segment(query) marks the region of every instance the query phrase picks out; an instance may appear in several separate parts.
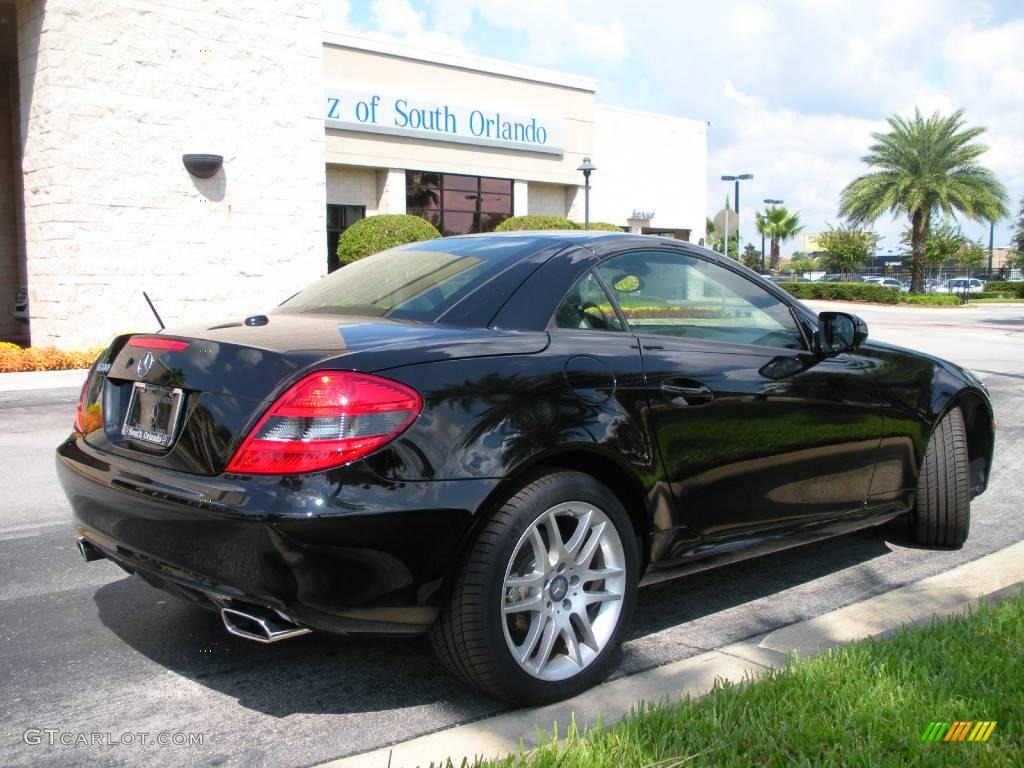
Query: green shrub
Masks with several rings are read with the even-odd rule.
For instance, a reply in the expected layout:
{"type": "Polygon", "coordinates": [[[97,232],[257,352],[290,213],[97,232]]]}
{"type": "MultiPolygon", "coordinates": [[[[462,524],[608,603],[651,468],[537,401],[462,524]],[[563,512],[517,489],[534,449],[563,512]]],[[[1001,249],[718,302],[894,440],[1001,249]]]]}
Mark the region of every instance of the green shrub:
{"type": "Polygon", "coordinates": [[[854,301],[864,301],[894,304],[900,302],[901,294],[897,288],[884,286],[872,283],[797,282],[795,283],[778,283],[778,285],[796,298],[803,299],[854,301]]]}
{"type": "Polygon", "coordinates": [[[435,227],[424,219],[413,215],[377,215],[360,220],[344,231],[338,239],[337,256],[342,264],[347,264],[377,252],[403,244],[442,237],[435,227]]]}
{"type": "Polygon", "coordinates": [[[581,229],[581,226],[566,218],[551,216],[528,215],[524,216],[514,216],[507,219],[497,226],[495,232],[539,230],[572,230],[581,229]]]}
{"type": "MultiPolygon", "coordinates": [[[[589,222],[589,230],[601,231],[624,232],[623,227],[612,224],[611,223],[598,221],[598,222],[589,222]]],[[[575,221],[576,228],[583,229],[583,224],[575,221]]]]}
{"type": "Polygon", "coordinates": [[[1024,298],[1024,282],[995,281],[991,281],[985,284],[985,293],[1004,293],[1015,298],[1024,298]]]}
{"type": "Polygon", "coordinates": [[[961,304],[961,300],[959,296],[946,294],[901,294],[900,303],[904,304],[919,305],[946,306],[955,306],[961,304]]]}

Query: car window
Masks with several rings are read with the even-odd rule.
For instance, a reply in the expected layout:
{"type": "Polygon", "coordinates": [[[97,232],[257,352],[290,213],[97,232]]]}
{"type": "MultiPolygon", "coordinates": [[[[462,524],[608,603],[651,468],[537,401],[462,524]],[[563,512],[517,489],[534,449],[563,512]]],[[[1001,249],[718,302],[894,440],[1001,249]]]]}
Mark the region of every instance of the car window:
{"type": "Polygon", "coordinates": [[[563,300],[556,311],[554,320],[556,328],[614,331],[625,331],[612,305],[611,301],[593,272],[589,272],[576,283],[563,300]]]}
{"type": "Polygon", "coordinates": [[[804,338],[787,306],[763,287],[737,273],[711,262],[682,254],[665,251],[627,253],[604,261],[596,270],[611,290],[634,333],[648,333],[790,349],[805,349],[804,338]]]}

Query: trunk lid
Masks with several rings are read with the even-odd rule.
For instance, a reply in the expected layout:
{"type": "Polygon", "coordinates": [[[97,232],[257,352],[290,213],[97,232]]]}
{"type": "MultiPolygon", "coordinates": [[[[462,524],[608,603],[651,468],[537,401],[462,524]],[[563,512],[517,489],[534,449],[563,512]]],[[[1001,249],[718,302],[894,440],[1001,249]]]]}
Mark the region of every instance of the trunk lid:
{"type": "Polygon", "coordinates": [[[446,327],[376,318],[280,313],[217,325],[173,328],[154,335],[119,336],[98,361],[86,389],[86,441],[95,447],[153,465],[191,473],[209,475],[221,473],[248,430],[286,386],[317,367],[374,372],[406,364],[464,357],[535,353],[546,348],[547,334],[446,327]]]}

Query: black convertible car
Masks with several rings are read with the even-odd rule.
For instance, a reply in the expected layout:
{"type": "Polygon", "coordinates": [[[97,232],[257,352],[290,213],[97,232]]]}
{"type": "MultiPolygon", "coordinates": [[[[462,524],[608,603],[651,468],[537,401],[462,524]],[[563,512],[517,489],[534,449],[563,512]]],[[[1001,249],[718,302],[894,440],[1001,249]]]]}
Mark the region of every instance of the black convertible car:
{"type": "Polygon", "coordinates": [[[974,375],[945,361],[867,340],[867,327],[844,312],[815,314],[775,286],[732,261],[679,241],[622,234],[567,232],[454,237],[413,244],[371,256],[321,279],[266,315],[115,339],[93,367],[83,388],[74,431],[56,452],[59,477],[73,508],[78,544],[86,561],[106,557],[152,584],[219,612],[231,633],[267,643],[310,632],[409,634],[427,632],[441,660],[465,681],[509,702],[545,702],[569,696],[603,679],[629,622],[638,584],[908,516],[910,538],[923,545],[958,548],[968,535],[970,500],[985,489],[992,462],[994,423],[987,391],[974,375]]]}

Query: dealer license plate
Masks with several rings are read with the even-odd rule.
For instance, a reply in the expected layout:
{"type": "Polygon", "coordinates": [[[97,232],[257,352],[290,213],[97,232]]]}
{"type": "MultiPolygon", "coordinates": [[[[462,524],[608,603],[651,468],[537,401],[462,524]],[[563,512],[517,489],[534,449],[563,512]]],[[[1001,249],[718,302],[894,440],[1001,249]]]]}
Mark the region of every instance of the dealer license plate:
{"type": "Polygon", "coordinates": [[[182,389],[168,387],[140,382],[136,382],[133,387],[122,430],[122,436],[130,440],[154,446],[166,448],[173,444],[184,398],[182,389]]]}

